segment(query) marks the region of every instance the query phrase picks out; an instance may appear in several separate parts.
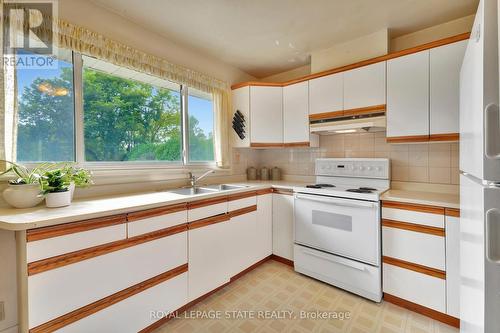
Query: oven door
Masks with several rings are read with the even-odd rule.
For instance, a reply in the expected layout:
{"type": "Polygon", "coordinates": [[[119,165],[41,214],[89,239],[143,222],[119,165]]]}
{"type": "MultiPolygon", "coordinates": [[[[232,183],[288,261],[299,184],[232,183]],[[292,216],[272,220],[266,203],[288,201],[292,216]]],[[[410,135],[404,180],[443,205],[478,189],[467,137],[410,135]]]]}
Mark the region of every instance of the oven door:
{"type": "Polygon", "coordinates": [[[296,193],[294,206],[295,226],[295,243],[338,255],[357,260],[374,265],[380,265],[380,209],[379,202],[366,201],[300,193],[296,193]]]}

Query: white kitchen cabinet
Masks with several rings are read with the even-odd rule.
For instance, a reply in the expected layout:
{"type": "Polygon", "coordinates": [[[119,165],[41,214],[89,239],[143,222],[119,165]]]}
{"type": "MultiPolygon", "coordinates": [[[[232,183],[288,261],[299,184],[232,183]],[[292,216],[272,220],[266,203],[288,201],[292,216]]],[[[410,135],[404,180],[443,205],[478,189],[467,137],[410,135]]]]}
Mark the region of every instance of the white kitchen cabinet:
{"type": "Polygon", "coordinates": [[[294,210],[294,199],[291,191],[290,194],[273,193],[273,254],[293,261],[294,226],[293,212],[294,210]]]}
{"type": "Polygon", "coordinates": [[[459,132],[459,89],[460,71],[465,52],[467,41],[462,41],[431,49],[430,52],[430,134],[450,134],[459,132]]]}
{"type": "Polygon", "coordinates": [[[445,269],[445,238],[443,237],[415,231],[405,230],[397,228],[382,227],[382,243],[383,247],[382,251],[384,256],[394,258],[444,271],[445,269]]]}
{"type": "Polygon", "coordinates": [[[429,135],[429,51],[428,50],[392,59],[387,62],[387,138],[395,137],[422,136],[424,137],[429,135]]]}
{"type": "Polygon", "coordinates": [[[172,269],[187,263],[187,232],[182,232],[176,234],[153,240],[144,243],[108,253],[29,276],[28,281],[28,301],[29,327],[32,328],[84,306],[172,269]]]}
{"type": "Polygon", "coordinates": [[[446,269],[447,309],[446,313],[459,319],[460,311],[459,312],[460,305],[460,272],[459,268],[460,238],[460,221],[459,217],[446,216],[446,269]]]}
{"type": "Polygon", "coordinates": [[[188,221],[191,222],[203,219],[217,215],[224,214],[228,211],[228,201],[223,201],[221,202],[215,202],[211,204],[204,205],[200,207],[192,207],[188,209],[188,221]]]}
{"type": "Polygon", "coordinates": [[[256,226],[257,222],[257,211],[252,212],[232,217],[228,223],[230,228],[230,234],[228,258],[229,276],[232,277],[244,270],[256,262],[255,258],[256,258],[254,250],[257,228],[256,226]]]}
{"type": "Polygon", "coordinates": [[[130,297],[70,324],[57,331],[63,333],[102,332],[109,332],[132,333],[138,332],[162,318],[152,316],[151,311],[162,311],[162,313],[154,313],[160,316],[177,310],[187,303],[187,287],[188,273],[185,272],[130,297]]]}
{"type": "Polygon", "coordinates": [[[309,83],[309,115],[337,111],[342,111],[344,107],[343,94],[343,73],[338,73],[310,80],[309,83]]]}
{"type": "Polygon", "coordinates": [[[261,260],[267,257],[272,254],[272,243],[273,245],[272,232],[273,226],[272,219],[273,205],[272,192],[267,194],[259,195],[257,197],[257,209],[256,232],[256,238],[254,242],[254,249],[256,257],[256,261],[261,260]]]}
{"type": "Polygon", "coordinates": [[[373,106],[386,104],[386,62],[384,61],[344,72],[344,90],[343,88],[344,108],[346,110],[373,106]]]}
{"type": "Polygon", "coordinates": [[[319,141],[316,135],[310,135],[309,124],[309,82],[306,81],[295,84],[286,86],[283,89],[283,109],[284,131],[284,144],[302,144],[308,142],[312,146],[318,146],[319,141]],[[311,136],[315,137],[311,141],[311,136]]]}
{"type": "Polygon", "coordinates": [[[250,89],[250,108],[251,130],[251,143],[260,143],[283,144],[283,87],[261,86],[252,86],[250,89]]]}
{"type": "Polygon", "coordinates": [[[112,242],[125,239],[127,236],[127,226],[125,222],[118,224],[64,235],[27,242],[27,261],[31,262],[64,254],[112,242]]]}
{"type": "Polygon", "coordinates": [[[189,230],[188,242],[189,246],[189,302],[207,293],[228,282],[230,277],[227,259],[229,252],[234,250],[228,246],[230,239],[234,236],[230,234],[231,227],[228,220],[224,221],[193,229],[189,230]]]}
{"type": "Polygon", "coordinates": [[[250,86],[246,86],[236,89],[232,90],[232,105],[231,122],[235,112],[238,110],[243,114],[245,122],[244,132],[245,138],[243,139],[240,138],[233,129],[231,124],[230,131],[234,147],[250,147],[250,133],[251,129],[250,114],[250,86]]]}
{"type": "Polygon", "coordinates": [[[383,263],[383,292],[435,310],[446,314],[446,280],[400,267],[383,263]]]}

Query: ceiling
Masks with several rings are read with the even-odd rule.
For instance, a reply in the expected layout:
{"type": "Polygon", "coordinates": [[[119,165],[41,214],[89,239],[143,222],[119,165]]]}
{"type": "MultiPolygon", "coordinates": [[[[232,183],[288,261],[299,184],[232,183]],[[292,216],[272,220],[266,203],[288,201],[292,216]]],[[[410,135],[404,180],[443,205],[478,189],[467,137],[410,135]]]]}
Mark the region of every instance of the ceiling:
{"type": "Polygon", "coordinates": [[[210,56],[215,57],[246,72],[251,75],[260,78],[304,65],[310,62],[309,55],[312,50],[320,50],[336,44],[357,38],[387,27],[391,33],[392,38],[468,15],[473,14],[477,8],[478,0],[140,0],[91,0],[94,2],[126,18],[179,44],[210,56]]]}

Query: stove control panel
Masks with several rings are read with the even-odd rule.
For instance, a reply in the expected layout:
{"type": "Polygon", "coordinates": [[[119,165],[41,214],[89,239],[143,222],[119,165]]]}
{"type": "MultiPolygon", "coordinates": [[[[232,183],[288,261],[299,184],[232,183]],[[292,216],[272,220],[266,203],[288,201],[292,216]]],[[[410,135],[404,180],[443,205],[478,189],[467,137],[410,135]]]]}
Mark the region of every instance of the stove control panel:
{"type": "Polygon", "coordinates": [[[327,176],[350,177],[372,178],[389,179],[390,177],[390,163],[389,159],[381,158],[323,158],[316,160],[315,171],[316,176],[327,176]]]}

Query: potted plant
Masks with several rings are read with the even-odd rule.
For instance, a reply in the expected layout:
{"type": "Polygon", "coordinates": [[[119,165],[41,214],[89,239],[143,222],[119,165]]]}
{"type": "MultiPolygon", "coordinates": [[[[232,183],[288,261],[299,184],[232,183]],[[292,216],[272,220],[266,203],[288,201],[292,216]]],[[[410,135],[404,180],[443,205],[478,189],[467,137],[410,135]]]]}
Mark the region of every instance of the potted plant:
{"type": "Polygon", "coordinates": [[[40,203],[43,199],[40,180],[41,180],[41,176],[51,164],[46,163],[34,168],[30,170],[26,166],[9,161],[1,160],[1,161],[11,166],[3,172],[0,175],[4,175],[12,172],[17,178],[9,181],[8,187],[3,192],[3,197],[6,202],[12,206],[18,208],[28,208],[33,207],[40,203]]]}
{"type": "Polygon", "coordinates": [[[41,179],[42,188],[45,195],[46,202],[46,206],[51,208],[67,206],[71,204],[71,193],[69,189],[70,181],[70,176],[66,173],[64,169],[56,169],[45,172],[41,179]]]}
{"type": "Polygon", "coordinates": [[[76,187],[80,188],[84,188],[89,186],[93,184],[91,171],[83,168],[78,168],[73,165],[67,165],[63,170],[69,177],[70,184],[69,188],[71,195],[71,199],[73,199],[75,188],[76,187]]]}

